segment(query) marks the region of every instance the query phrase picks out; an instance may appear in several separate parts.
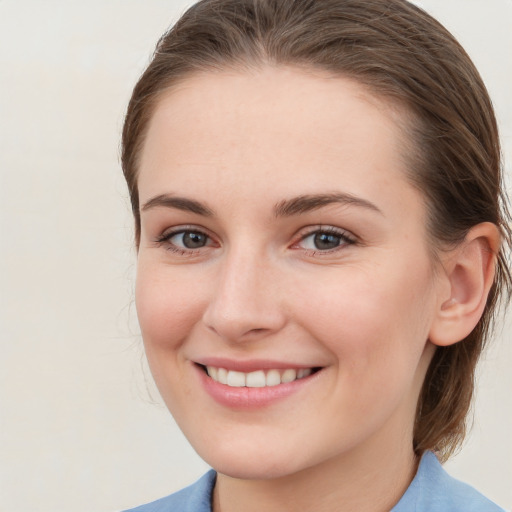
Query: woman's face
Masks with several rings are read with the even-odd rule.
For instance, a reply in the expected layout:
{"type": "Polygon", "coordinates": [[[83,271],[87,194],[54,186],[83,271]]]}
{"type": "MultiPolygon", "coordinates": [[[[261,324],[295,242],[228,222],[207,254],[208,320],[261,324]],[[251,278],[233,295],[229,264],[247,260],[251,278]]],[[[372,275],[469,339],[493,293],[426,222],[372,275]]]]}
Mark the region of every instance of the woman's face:
{"type": "Polygon", "coordinates": [[[136,296],[138,314],[150,367],[164,400],[196,451],[219,472],[241,478],[280,477],[329,462],[388,456],[400,449],[412,450],[412,427],[419,391],[434,348],[427,342],[440,294],[427,247],[425,208],[420,194],[406,180],[403,136],[396,123],[399,114],[380,102],[354,81],[288,68],[270,67],[255,71],[204,73],[190,78],[162,97],[152,118],[141,155],[139,184],[142,228],[139,251],[136,296]]]}

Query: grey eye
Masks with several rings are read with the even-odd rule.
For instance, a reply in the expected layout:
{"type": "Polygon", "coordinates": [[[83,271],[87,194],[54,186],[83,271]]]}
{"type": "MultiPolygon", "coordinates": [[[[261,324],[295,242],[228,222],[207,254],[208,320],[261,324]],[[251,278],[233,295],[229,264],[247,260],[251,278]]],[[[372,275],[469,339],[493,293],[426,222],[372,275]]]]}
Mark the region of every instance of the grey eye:
{"type": "Polygon", "coordinates": [[[334,249],[341,245],[343,238],[340,234],[318,231],[303,238],[301,244],[304,249],[311,250],[324,250],[334,249]]]}
{"type": "Polygon", "coordinates": [[[185,248],[190,249],[196,249],[201,248],[206,246],[208,242],[208,236],[203,233],[194,231],[183,231],[172,236],[169,241],[176,246],[185,248]]]}
{"type": "Polygon", "coordinates": [[[304,236],[300,241],[298,245],[303,249],[310,251],[326,252],[335,250],[342,247],[354,244],[355,240],[350,236],[348,232],[332,228],[328,228],[326,229],[317,229],[304,236]]]}
{"type": "Polygon", "coordinates": [[[339,235],[330,233],[324,233],[320,232],[315,234],[313,238],[313,242],[316,249],[321,250],[326,250],[335,248],[339,246],[341,242],[341,238],[339,235]]]}

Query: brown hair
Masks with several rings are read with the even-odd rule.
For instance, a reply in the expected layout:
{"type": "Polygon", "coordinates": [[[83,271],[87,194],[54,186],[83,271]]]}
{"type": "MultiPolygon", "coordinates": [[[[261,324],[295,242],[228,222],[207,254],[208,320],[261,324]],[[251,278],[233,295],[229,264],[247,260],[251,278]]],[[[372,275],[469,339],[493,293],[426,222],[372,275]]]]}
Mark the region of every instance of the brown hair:
{"type": "MultiPolygon", "coordinates": [[[[267,64],[304,66],[324,70],[359,81],[379,97],[386,98],[406,107],[413,120],[407,157],[411,182],[426,196],[429,215],[429,231],[435,247],[459,243],[473,225],[488,221],[500,227],[505,246],[510,243],[510,218],[503,193],[498,129],[490,99],[481,78],[465,51],[445,28],[422,10],[403,0],[203,0],[190,8],[158,42],[152,61],[135,86],[127,111],[122,137],[122,166],[129,188],[135,222],[137,244],[140,236],[140,221],[137,185],[138,161],[150,118],[162,93],[194,72],[231,67],[240,68],[267,64]]],[[[419,455],[426,450],[435,450],[445,460],[462,441],[473,393],[475,368],[495,315],[498,299],[512,289],[512,277],[502,248],[498,255],[497,274],[482,317],[474,330],[463,342],[437,349],[426,376],[417,409],[414,433],[414,448],[419,455]]]]}

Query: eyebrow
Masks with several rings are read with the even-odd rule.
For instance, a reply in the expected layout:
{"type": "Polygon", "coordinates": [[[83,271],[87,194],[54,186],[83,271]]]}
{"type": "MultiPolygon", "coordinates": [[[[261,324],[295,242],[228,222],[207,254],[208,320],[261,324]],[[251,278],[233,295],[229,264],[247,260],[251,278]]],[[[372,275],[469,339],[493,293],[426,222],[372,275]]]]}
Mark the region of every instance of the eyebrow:
{"type": "Polygon", "coordinates": [[[382,211],[374,204],[367,200],[345,193],[331,193],[327,194],[303,195],[282,201],[275,206],[274,213],[276,217],[286,217],[294,215],[306,213],[323,207],[332,204],[340,204],[344,206],[354,205],[383,215],[382,211]]]}
{"type": "MultiPolygon", "coordinates": [[[[354,205],[383,215],[382,211],[374,204],[367,200],[345,193],[331,193],[327,194],[304,195],[281,201],[274,206],[274,215],[277,217],[287,217],[307,213],[331,204],[339,204],[343,206],[354,205]]],[[[171,208],[189,212],[208,217],[214,216],[213,211],[203,204],[197,201],[183,197],[175,196],[167,194],[161,194],[150,199],[142,206],[141,210],[144,211],[157,207],[171,208]]]]}
{"type": "Polygon", "coordinates": [[[200,215],[209,217],[213,215],[213,211],[198,201],[182,197],[174,196],[167,194],[163,194],[154,197],[145,202],[141,209],[143,211],[158,207],[174,208],[179,210],[191,212],[200,215]]]}

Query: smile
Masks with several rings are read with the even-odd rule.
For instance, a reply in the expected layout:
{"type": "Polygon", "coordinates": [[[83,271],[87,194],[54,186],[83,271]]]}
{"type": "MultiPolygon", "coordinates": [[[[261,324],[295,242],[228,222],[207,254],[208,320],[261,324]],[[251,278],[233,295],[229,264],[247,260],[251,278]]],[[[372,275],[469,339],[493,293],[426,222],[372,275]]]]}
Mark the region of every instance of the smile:
{"type": "Polygon", "coordinates": [[[314,368],[290,369],[278,370],[280,369],[259,370],[246,373],[213,366],[205,366],[206,372],[210,378],[216,382],[232,387],[244,387],[255,388],[272,387],[291,382],[310,376],[315,370],[314,368]]]}
{"type": "Polygon", "coordinates": [[[305,389],[315,389],[316,384],[324,373],[325,367],[290,367],[285,363],[265,360],[253,361],[214,360],[211,357],[209,361],[195,362],[195,369],[204,390],[219,404],[230,409],[248,410],[255,410],[275,404],[288,397],[305,389]]]}

